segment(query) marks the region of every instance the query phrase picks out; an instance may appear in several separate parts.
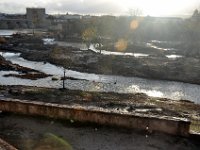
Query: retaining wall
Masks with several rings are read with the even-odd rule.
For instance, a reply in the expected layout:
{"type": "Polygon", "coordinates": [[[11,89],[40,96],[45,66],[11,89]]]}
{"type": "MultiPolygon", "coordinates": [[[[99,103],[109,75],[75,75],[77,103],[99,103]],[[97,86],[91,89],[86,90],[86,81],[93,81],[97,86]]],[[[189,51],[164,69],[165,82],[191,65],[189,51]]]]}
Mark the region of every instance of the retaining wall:
{"type": "Polygon", "coordinates": [[[87,122],[96,123],[104,125],[118,126],[121,127],[132,128],[142,130],[154,131],[158,131],[174,135],[189,136],[190,121],[184,119],[176,118],[148,116],[142,115],[125,114],[113,112],[108,112],[101,110],[92,110],[86,107],[81,107],[65,105],[56,104],[40,102],[36,102],[23,100],[11,99],[4,99],[0,101],[0,110],[7,112],[19,113],[20,114],[33,115],[44,116],[54,118],[67,119],[71,119],[82,122],[87,122]]]}

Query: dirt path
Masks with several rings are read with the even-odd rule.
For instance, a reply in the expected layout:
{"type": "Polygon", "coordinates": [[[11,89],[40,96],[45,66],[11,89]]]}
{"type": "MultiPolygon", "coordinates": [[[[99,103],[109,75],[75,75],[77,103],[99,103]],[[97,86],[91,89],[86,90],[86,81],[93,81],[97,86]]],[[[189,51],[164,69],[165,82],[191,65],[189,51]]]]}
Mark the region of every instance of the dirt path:
{"type": "MultiPolygon", "coordinates": [[[[175,150],[179,149],[184,150],[198,150],[200,147],[199,143],[188,139],[161,134],[148,134],[139,132],[132,130],[112,128],[105,127],[91,126],[77,126],[73,121],[69,123],[52,120],[45,119],[12,115],[6,115],[0,118],[0,136],[21,150],[37,150],[42,147],[47,147],[52,150],[53,148],[52,144],[47,145],[47,139],[43,143],[45,135],[50,134],[55,136],[53,137],[59,137],[59,139],[54,138],[51,143],[57,141],[61,139],[70,145],[75,150],[162,150],[175,150]]],[[[57,148],[57,150],[63,150],[58,148],[57,148]]]]}

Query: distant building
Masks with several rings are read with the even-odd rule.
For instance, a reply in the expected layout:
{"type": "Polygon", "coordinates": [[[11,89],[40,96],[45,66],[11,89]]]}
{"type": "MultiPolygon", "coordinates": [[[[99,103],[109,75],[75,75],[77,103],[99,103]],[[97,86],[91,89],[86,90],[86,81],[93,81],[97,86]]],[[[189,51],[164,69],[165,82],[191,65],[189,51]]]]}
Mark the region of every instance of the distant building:
{"type": "Polygon", "coordinates": [[[72,21],[77,20],[81,20],[82,18],[82,16],[77,14],[68,14],[68,13],[65,15],[56,15],[52,18],[54,18],[54,22],[67,22],[71,20],[74,20],[72,21]]]}
{"type": "Polygon", "coordinates": [[[2,13],[0,13],[0,20],[5,18],[5,15],[2,13]]]}
{"type": "Polygon", "coordinates": [[[32,22],[34,27],[37,28],[45,28],[46,26],[46,17],[45,8],[27,8],[26,10],[26,14],[27,20],[31,21],[32,22]]]}
{"type": "Polygon", "coordinates": [[[82,16],[77,14],[72,14],[74,15],[68,14],[67,14],[63,16],[65,20],[66,19],[68,20],[79,19],[77,20],[82,19],[82,16]]]}
{"type": "Polygon", "coordinates": [[[32,28],[32,22],[31,22],[26,19],[0,19],[0,29],[28,29],[32,28]]]}
{"type": "Polygon", "coordinates": [[[149,21],[159,23],[176,22],[181,22],[184,20],[182,18],[176,17],[155,17],[147,16],[146,19],[146,21],[149,21]]]}

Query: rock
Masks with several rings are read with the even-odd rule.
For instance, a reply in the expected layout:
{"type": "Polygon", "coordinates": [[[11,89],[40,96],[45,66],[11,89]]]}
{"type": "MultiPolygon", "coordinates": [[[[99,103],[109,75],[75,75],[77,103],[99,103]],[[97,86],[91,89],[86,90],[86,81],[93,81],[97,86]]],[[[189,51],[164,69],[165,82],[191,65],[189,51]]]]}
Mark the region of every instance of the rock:
{"type": "Polygon", "coordinates": [[[59,79],[55,77],[52,77],[52,81],[58,81],[59,79]]]}

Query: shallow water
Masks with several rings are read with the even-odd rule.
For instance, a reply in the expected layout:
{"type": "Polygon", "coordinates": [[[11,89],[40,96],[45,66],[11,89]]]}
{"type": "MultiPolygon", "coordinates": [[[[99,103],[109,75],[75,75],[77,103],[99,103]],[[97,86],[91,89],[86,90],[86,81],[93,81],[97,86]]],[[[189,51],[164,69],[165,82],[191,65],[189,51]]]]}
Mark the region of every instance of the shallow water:
{"type": "Polygon", "coordinates": [[[90,45],[90,48],[89,49],[97,53],[100,53],[100,51],[102,55],[111,55],[126,56],[141,57],[148,57],[149,55],[150,54],[138,53],[134,53],[120,52],[114,52],[105,50],[101,50],[101,51],[95,48],[94,45],[90,45]]]}
{"type": "Polygon", "coordinates": [[[159,50],[166,51],[172,51],[177,49],[174,48],[165,48],[159,47],[153,44],[153,42],[151,43],[146,43],[146,46],[149,47],[159,50]]]}
{"type": "Polygon", "coordinates": [[[182,58],[184,56],[180,55],[166,55],[167,58],[172,59],[182,58]]]}
{"type": "Polygon", "coordinates": [[[10,36],[16,33],[28,33],[32,32],[32,29],[26,29],[22,30],[0,30],[0,36],[10,36]]]}

